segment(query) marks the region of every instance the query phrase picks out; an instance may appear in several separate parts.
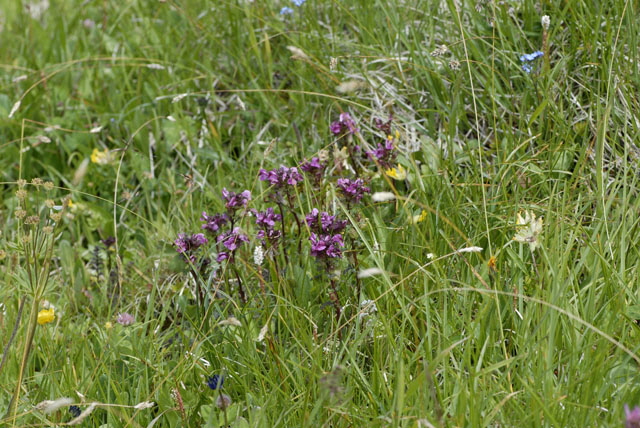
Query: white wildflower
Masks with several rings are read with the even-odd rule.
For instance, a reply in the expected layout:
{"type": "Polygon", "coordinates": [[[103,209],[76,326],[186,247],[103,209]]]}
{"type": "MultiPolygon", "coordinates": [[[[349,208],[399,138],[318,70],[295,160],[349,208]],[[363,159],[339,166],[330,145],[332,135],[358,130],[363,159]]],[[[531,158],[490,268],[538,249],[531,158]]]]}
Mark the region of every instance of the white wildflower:
{"type": "Polygon", "coordinates": [[[95,127],[90,130],[89,133],[95,134],[100,132],[102,130],[102,126],[97,126],[99,127],[95,127]]]}
{"type": "Polygon", "coordinates": [[[543,217],[537,218],[534,212],[524,211],[524,218],[519,212],[517,215],[516,227],[517,231],[512,240],[523,243],[528,243],[531,251],[533,251],[540,246],[539,237],[542,231],[543,223],[543,217]]]}
{"type": "Polygon", "coordinates": [[[257,245],[254,250],[253,255],[254,263],[259,266],[263,264],[264,258],[264,250],[261,245],[257,245]]]}
{"type": "Polygon", "coordinates": [[[548,15],[544,15],[541,19],[541,24],[544,30],[548,30],[548,29],[550,25],[550,18],[548,15]]]}
{"type": "Polygon", "coordinates": [[[163,65],[154,63],[151,63],[146,65],[146,67],[150,69],[160,70],[164,70],[165,68],[163,65]]]}

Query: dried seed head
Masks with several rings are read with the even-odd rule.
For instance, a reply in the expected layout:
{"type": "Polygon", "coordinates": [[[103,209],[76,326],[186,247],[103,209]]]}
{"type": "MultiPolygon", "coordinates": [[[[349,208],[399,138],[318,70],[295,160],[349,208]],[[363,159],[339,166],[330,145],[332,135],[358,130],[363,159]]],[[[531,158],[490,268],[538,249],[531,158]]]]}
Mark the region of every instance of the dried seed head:
{"type": "Polygon", "coordinates": [[[27,184],[26,180],[22,179],[18,179],[20,180],[17,180],[17,183],[20,188],[23,188],[27,184]]]}
{"type": "Polygon", "coordinates": [[[43,184],[43,180],[40,178],[33,178],[31,182],[32,185],[38,186],[43,184]]]}
{"type": "Polygon", "coordinates": [[[448,47],[444,44],[443,44],[438,47],[432,52],[431,51],[431,56],[435,57],[439,57],[444,55],[448,53],[449,51],[448,47]]]}
{"type": "Polygon", "coordinates": [[[27,213],[26,211],[20,208],[18,208],[17,210],[16,208],[15,214],[14,212],[16,218],[21,219],[25,217],[26,217],[27,213]]]}
{"type": "Polygon", "coordinates": [[[34,225],[39,223],[40,221],[40,217],[36,215],[32,215],[34,216],[29,216],[25,219],[24,223],[27,225],[34,225]]]}
{"type": "Polygon", "coordinates": [[[24,244],[26,244],[30,243],[32,239],[30,234],[26,234],[21,237],[21,242],[24,244]]]}
{"type": "Polygon", "coordinates": [[[48,208],[52,209],[55,205],[55,202],[51,199],[47,199],[46,201],[45,199],[45,204],[47,207],[48,208]]]}
{"type": "Polygon", "coordinates": [[[46,181],[48,182],[44,182],[44,187],[47,191],[51,191],[54,187],[54,183],[50,181],[46,181]]]}
{"type": "Polygon", "coordinates": [[[450,69],[456,71],[460,69],[460,62],[457,60],[451,60],[449,63],[449,65],[450,69]]]}
{"type": "Polygon", "coordinates": [[[42,229],[45,234],[51,234],[53,231],[53,227],[51,226],[44,226],[46,227],[42,227],[44,228],[42,229]]]}
{"type": "Polygon", "coordinates": [[[330,71],[335,71],[337,67],[338,63],[338,59],[334,57],[331,57],[329,67],[330,71]]]}
{"type": "Polygon", "coordinates": [[[16,191],[16,196],[19,200],[23,200],[25,199],[27,195],[27,191],[23,189],[20,189],[16,191]]]}
{"type": "Polygon", "coordinates": [[[228,395],[224,394],[219,394],[216,400],[216,406],[219,408],[224,410],[230,406],[232,402],[232,400],[228,395]]]}
{"type": "Polygon", "coordinates": [[[62,213],[60,212],[56,212],[58,213],[54,213],[50,214],[50,217],[55,223],[59,223],[62,217],[62,213]]]}

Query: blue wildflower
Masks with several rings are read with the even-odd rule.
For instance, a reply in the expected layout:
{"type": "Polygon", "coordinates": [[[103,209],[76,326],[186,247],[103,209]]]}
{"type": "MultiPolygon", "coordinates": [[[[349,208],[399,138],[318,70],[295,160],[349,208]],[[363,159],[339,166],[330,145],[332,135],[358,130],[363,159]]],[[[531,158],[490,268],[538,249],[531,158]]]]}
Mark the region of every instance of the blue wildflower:
{"type": "Polygon", "coordinates": [[[215,374],[210,377],[209,377],[207,381],[207,385],[210,389],[215,390],[222,388],[224,381],[224,377],[221,375],[215,374]]]}
{"type": "Polygon", "coordinates": [[[299,7],[307,1],[305,0],[292,0],[295,5],[299,7]]]}
{"type": "Polygon", "coordinates": [[[292,8],[284,6],[280,11],[280,15],[289,15],[293,14],[294,10],[292,8]]]}
{"type": "Polygon", "coordinates": [[[522,68],[526,73],[530,73],[533,69],[531,65],[526,63],[533,61],[539,57],[543,56],[545,54],[541,51],[536,51],[530,54],[524,54],[520,56],[520,61],[523,63],[522,68]]]}

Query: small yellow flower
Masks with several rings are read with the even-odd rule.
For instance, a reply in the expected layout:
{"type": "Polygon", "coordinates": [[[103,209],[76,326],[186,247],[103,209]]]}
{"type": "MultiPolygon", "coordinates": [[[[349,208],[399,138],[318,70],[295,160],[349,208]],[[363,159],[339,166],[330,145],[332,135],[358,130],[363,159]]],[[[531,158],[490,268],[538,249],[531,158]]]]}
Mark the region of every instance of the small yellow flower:
{"type": "Polygon", "coordinates": [[[422,210],[420,214],[416,215],[413,215],[411,218],[411,222],[412,224],[416,224],[421,222],[425,220],[427,216],[427,212],[424,210],[422,210]]]}
{"type": "Polygon", "coordinates": [[[495,256],[491,256],[488,261],[487,263],[488,267],[491,271],[497,271],[496,266],[497,259],[495,256]]]}
{"type": "Polygon", "coordinates": [[[406,171],[402,165],[398,165],[397,168],[391,168],[385,171],[386,175],[396,180],[400,181],[405,180],[407,176],[407,172],[406,171]]]}
{"type": "Polygon", "coordinates": [[[105,325],[105,327],[107,330],[112,328],[113,326],[114,325],[110,322],[106,322],[105,325]]]}
{"type": "Polygon", "coordinates": [[[44,309],[38,312],[37,319],[38,324],[43,325],[54,321],[55,317],[54,310],[53,306],[48,309],[44,309]]]}
{"type": "Polygon", "coordinates": [[[111,162],[113,158],[112,154],[108,149],[104,149],[104,151],[100,151],[99,149],[95,148],[94,149],[90,157],[92,163],[96,163],[102,165],[103,165],[107,164],[111,162]]]}

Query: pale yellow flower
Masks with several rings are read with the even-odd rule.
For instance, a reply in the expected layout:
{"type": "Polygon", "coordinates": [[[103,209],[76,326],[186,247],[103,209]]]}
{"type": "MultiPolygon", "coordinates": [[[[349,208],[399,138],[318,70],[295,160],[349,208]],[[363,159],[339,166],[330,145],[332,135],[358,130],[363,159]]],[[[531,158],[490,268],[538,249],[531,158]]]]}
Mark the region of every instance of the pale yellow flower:
{"type": "Polygon", "coordinates": [[[399,165],[395,168],[391,168],[385,171],[386,175],[396,180],[397,180],[401,181],[406,179],[407,175],[406,171],[402,165],[399,165]]]}
{"type": "Polygon", "coordinates": [[[37,319],[38,324],[43,325],[54,321],[55,317],[54,309],[55,308],[51,307],[48,309],[44,309],[38,312],[37,319]]]}
{"type": "Polygon", "coordinates": [[[513,239],[513,240],[524,243],[528,243],[531,251],[533,251],[540,246],[539,239],[543,225],[543,218],[536,218],[536,215],[532,212],[524,211],[524,218],[519,212],[517,215],[516,227],[517,231],[513,239]]]}
{"type": "Polygon", "coordinates": [[[110,322],[106,322],[105,325],[105,327],[107,330],[113,328],[113,324],[110,322]]]}
{"type": "Polygon", "coordinates": [[[410,221],[412,224],[416,224],[421,222],[425,220],[427,216],[427,212],[424,210],[422,210],[420,214],[416,215],[413,215],[410,220],[410,221]]]}
{"type": "Polygon", "coordinates": [[[90,158],[92,163],[96,163],[102,165],[110,163],[113,159],[113,155],[108,149],[104,149],[104,151],[100,151],[98,148],[94,148],[90,158]]]}

